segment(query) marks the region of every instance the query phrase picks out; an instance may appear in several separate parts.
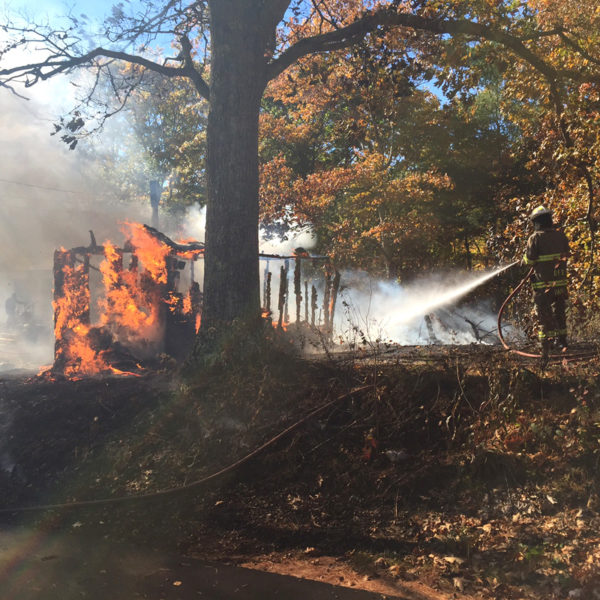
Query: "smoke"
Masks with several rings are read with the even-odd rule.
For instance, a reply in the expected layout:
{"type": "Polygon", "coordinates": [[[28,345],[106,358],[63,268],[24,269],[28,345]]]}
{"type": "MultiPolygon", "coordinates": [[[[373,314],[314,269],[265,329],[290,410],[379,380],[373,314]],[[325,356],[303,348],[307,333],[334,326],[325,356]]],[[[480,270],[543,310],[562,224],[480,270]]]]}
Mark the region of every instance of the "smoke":
{"type": "Polygon", "coordinates": [[[316,239],[313,233],[309,231],[302,231],[289,236],[286,240],[268,239],[261,231],[260,246],[260,251],[266,254],[291,255],[295,249],[301,247],[308,251],[314,247],[316,243],[316,239]]]}
{"type": "Polygon", "coordinates": [[[443,344],[496,343],[496,313],[490,300],[458,304],[470,292],[501,272],[503,268],[490,272],[475,274],[456,273],[430,276],[406,285],[374,280],[365,273],[357,272],[345,272],[342,277],[342,289],[335,322],[336,333],[343,341],[354,343],[358,341],[376,342],[380,341],[408,345],[439,343],[443,344]]]}
{"type": "MultiPolygon", "coordinates": [[[[25,102],[4,90],[0,90],[0,141],[3,159],[0,163],[0,189],[2,193],[0,208],[0,233],[3,242],[0,257],[0,356],[0,371],[16,367],[29,368],[51,363],[53,356],[52,309],[52,266],[54,249],[89,245],[89,230],[93,230],[98,244],[110,239],[119,243],[122,239],[119,223],[123,221],[150,222],[150,204],[118,203],[113,200],[92,155],[70,150],[57,138],[49,135],[52,130],[52,110],[57,114],[63,111],[48,105],[47,99],[25,102]],[[17,322],[10,322],[3,303],[14,293],[19,301],[17,322]]],[[[336,315],[336,333],[349,338],[360,331],[372,339],[383,339],[406,344],[425,343],[437,340],[442,343],[466,343],[477,340],[473,324],[484,334],[494,329],[494,314],[485,304],[462,309],[441,308],[459,299],[440,302],[440,298],[449,292],[471,284],[476,276],[465,278],[437,277],[406,286],[369,280],[365,275],[346,273],[341,280],[345,288],[338,301],[336,315]],[[431,315],[427,323],[424,315],[431,315]]],[[[168,235],[204,240],[205,211],[197,206],[190,208],[182,222],[173,222],[163,219],[162,227],[168,235]]],[[[289,255],[297,246],[310,250],[315,244],[315,238],[307,230],[285,240],[270,240],[261,234],[260,250],[267,254],[289,255]]],[[[278,288],[279,262],[273,259],[269,265],[273,275],[272,290],[274,302],[278,288]]],[[[195,277],[202,280],[202,266],[199,260],[195,277]]],[[[313,270],[314,283],[318,282],[319,268],[313,270]]],[[[318,286],[322,298],[322,280],[318,286]]],[[[291,292],[288,304],[294,304],[291,292]]],[[[265,263],[260,270],[263,278],[265,263]]]]}
{"type": "MultiPolygon", "coordinates": [[[[262,230],[260,230],[259,247],[260,252],[264,254],[274,254],[288,256],[292,254],[293,250],[299,247],[309,250],[314,247],[316,243],[316,239],[313,233],[308,230],[299,232],[289,236],[285,239],[275,239],[270,237],[262,230]]],[[[179,227],[179,233],[185,237],[200,241],[205,240],[206,208],[195,205],[188,209],[182,223],[179,227]]]]}
{"type": "MultiPolygon", "coordinates": [[[[496,326],[497,316],[491,300],[463,303],[463,297],[509,267],[502,267],[492,271],[469,273],[461,272],[431,275],[406,285],[374,279],[364,272],[347,271],[342,274],[342,286],[336,308],[334,340],[354,344],[358,339],[373,342],[380,341],[408,345],[440,343],[445,344],[497,343],[496,326]]],[[[317,243],[310,230],[284,240],[271,239],[261,236],[260,249],[261,253],[288,256],[299,246],[309,250],[317,243]]],[[[285,264],[284,260],[272,259],[260,266],[261,288],[265,292],[265,270],[271,271],[271,306],[274,320],[278,318],[277,302],[281,266],[285,264]]],[[[193,206],[186,215],[184,233],[194,239],[204,239],[205,210],[193,206]]],[[[308,278],[309,288],[314,284],[320,297],[317,321],[322,318],[322,303],[324,288],[323,270],[312,268],[308,278]]],[[[287,313],[291,321],[295,321],[295,301],[292,282],[294,262],[289,260],[287,313]]],[[[517,334],[507,326],[506,336],[517,334]]],[[[305,272],[301,292],[304,293],[305,272]]]]}
{"type": "Polygon", "coordinates": [[[34,100],[26,102],[4,90],[0,90],[0,144],[2,148],[2,160],[0,164],[0,189],[3,197],[0,206],[0,235],[3,243],[0,258],[0,352],[3,359],[0,363],[0,371],[14,367],[33,368],[53,362],[52,312],[52,270],[54,250],[61,247],[87,246],[90,242],[89,230],[93,230],[99,243],[119,236],[119,221],[149,220],[150,210],[137,205],[116,204],[110,201],[103,182],[97,174],[93,160],[79,151],[69,151],[58,138],[49,135],[52,130],[51,119],[46,118],[51,108],[34,100]],[[16,319],[9,320],[4,303],[14,292],[18,301],[16,319]]]}

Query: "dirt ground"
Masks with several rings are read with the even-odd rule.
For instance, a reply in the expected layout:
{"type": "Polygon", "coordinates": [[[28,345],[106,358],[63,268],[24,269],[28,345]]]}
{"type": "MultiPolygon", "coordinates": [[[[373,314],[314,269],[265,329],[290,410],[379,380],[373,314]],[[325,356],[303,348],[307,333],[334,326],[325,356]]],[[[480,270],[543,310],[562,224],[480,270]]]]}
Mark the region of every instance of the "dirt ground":
{"type": "Polygon", "coordinates": [[[397,357],[384,353],[316,361],[290,360],[226,369],[218,368],[183,377],[168,365],[139,377],[101,377],[78,381],[5,376],[0,382],[0,518],[5,527],[21,526],[38,533],[76,529],[80,536],[153,549],[199,562],[234,565],[387,596],[429,600],[451,598],[518,599],[593,598],[600,594],[600,523],[598,485],[600,403],[599,364],[595,360],[554,365],[544,371],[499,353],[475,347],[435,354],[414,349],[397,357]],[[75,506],[23,512],[9,508],[64,504],[75,506]],[[101,498],[110,502],[77,506],[101,498]],[[144,500],[119,500],[142,495],[144,500]]]}

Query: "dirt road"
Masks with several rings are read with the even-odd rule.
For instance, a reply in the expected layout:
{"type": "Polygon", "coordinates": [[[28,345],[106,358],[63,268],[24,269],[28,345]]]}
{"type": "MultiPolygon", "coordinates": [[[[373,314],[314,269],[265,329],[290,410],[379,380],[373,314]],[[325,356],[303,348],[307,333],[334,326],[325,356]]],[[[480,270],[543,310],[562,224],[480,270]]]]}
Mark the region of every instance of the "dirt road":
{"type": "MultiPolygon", "coordinates": [[[[294,599],[329,600],[379,600],[383,598],[406,598],[406,596],[392,596],[341,587],[294,577],[223,565],[209,565],[190,558],[167,556],[149,549],[116,545],[105,539],[88,539],[75,531],[47,534],[29,528],[0,530],[0,599],[5,600],[132,600],[138,599],[159,600],[219,600],[223,599],[244,600],[294,599]]],[[[77,531],[77,522],[71,528],[77,531]]]]}

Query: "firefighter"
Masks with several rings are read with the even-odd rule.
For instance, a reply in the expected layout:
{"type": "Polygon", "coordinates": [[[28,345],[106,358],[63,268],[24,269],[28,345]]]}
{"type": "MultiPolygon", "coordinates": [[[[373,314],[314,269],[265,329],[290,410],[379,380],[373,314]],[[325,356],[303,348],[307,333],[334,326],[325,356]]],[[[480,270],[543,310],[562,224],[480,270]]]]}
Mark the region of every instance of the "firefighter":
{"type": "Polygon", "coordinates": [[[533,272],[531,282],[539,326],[538,334],[542,349],[542,356],[547,357],[551,343],[565,351],[567,346],[567,331],[565,310],[568,295],[567,288],[567,260],[570,252],[568,239],[562,230],[555,227],[552,216],[552,211],[544,206],[539,206],[531,212],[530,219],[534,226],[534,233],[529,237],[522,264],[533,267],[533,272]]]}

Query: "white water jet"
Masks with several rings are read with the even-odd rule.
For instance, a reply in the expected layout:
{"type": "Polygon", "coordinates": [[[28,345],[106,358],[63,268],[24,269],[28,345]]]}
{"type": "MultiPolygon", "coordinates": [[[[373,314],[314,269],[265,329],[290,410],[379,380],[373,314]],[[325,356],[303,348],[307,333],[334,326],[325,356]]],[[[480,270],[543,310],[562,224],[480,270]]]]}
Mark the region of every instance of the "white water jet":
{"type": "Polygon", "coordinates": [[[467,294],[511,267],[515,263],[483,273],[475,273],[428,277],[403,286],[394,282],[374,281],[366,273],[348,272],[342,275],[343,288],[336,317],[335,328],[339,338],[351,343],[364,339],[371,341],[384,341],[408,345],[436,343],[449,344],[465,344],[482,341],[489,343],[495,341],[496,318],[495,311],[489,301],[479,301],[457,309],[455,304],[467,294]]]}
{"type": "Polygon", "coordinates": [[[446,290],[435,287],[430,291],[424,290],[414,298],[409,298],[398,306],[396,312],[389,322],[392,327],[409,322],[418,317],[425,316],[437,309],[446,306],[455,302],[489,280],[495,277],[512,266],[515,263],[495,269],[494,271],[485,273],[478,277],[457,285],[451,288],[446,290]]]}

